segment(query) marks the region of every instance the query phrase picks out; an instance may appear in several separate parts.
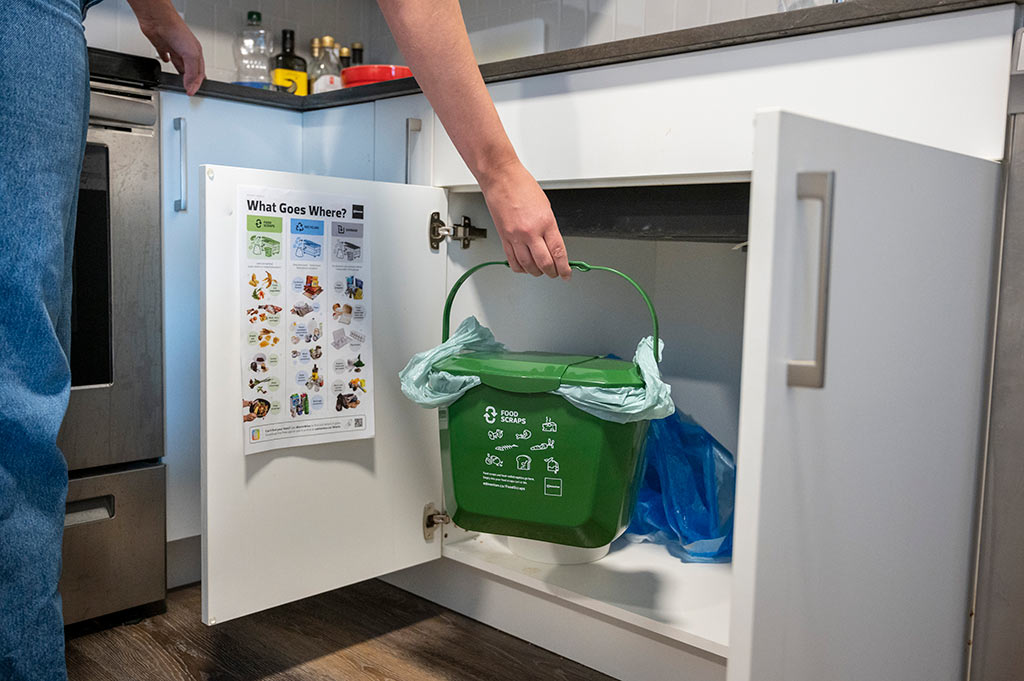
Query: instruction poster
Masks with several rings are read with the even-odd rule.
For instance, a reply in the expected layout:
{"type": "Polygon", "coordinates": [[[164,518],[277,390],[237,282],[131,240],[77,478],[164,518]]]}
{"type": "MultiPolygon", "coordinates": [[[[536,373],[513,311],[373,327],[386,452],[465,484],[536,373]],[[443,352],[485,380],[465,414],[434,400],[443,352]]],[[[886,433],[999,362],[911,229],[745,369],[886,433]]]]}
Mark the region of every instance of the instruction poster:
{"type": "Polygon", "coordinates": [[[246,454],[297,446],[374,437],[371,313],[370,242],[364,202],[360,198],[245,185],[238,190],[238,221],[242,280],[238,312],[242,319],[242,419],[246,454]]]}

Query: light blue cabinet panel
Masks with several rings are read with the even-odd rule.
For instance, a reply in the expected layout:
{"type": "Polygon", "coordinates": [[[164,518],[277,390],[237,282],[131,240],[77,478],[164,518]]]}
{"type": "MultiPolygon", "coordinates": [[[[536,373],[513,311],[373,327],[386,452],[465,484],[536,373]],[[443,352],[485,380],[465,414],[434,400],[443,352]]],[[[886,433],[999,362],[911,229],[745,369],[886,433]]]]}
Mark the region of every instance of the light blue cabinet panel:
{"type": "Polygon", "coordinates": [[[432,184],[432,160],[434,113],[424,94],[375,101],[374,136],[374,180],[428,185],[432,184]],[[419,122],[419,131],[407,124],[411,119],[419,122]]]}
{"type": "Polygon", "coordinates": [[[308,112],[302,114],[302,173],[369,180],[374,179],[374,102],[308,112]]]}
{"type": "Polygon", "coordinates": [[[167,493],[168,514],[167,541],[171,541],[200,534],[199,307],[199,165],[209,163],[293,172],[302,171],[302,118],[298,112],[165,92],[161,94],[162,207],[164,274],[165,376],[167,493]],[[184,120],[184,156],[186,160],[187,191],[183,195],[181,179],[182,131],[173,124],[178,117],[184,120]],[[175,210],[175,202],[185,198],[185,211],[175,210]]]}

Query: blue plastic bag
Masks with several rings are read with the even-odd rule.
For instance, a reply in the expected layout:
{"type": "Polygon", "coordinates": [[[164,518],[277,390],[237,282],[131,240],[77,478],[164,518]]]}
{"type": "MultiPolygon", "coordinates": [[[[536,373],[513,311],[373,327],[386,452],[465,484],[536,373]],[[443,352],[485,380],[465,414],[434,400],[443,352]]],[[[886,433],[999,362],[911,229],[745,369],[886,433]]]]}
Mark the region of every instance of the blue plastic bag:
{"type": "Polygon", "coordinates": [[[726,562],[731,561],[735,488],[735,460],[732,454],[699,425],[685,420],[677,411],[669,417],[651,422],[647,437],[645,468],[631,522],[625,534],[627,540],[635,542],[649,541],[665,545],[671,554],[686,562],[726,562]]]}

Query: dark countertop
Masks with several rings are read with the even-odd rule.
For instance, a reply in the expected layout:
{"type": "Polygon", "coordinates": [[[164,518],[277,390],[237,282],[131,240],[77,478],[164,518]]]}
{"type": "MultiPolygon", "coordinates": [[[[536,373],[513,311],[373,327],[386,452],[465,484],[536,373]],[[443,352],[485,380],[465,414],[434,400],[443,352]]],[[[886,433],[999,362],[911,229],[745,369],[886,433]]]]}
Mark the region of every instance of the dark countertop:
{"type": "MultiPolygon", "coordinates": [[[[843,3],[750,18],[485,64],[479,67],[486,82],[494,82],[763,41],[1003,4],[1024,4],[1024,0],[848,0],[843,3]]],[[[409,78],[305,97],[250,88],[217,81],[206,81],[198,92],[202,95],[300,111],[322,109],[417,93],[421,91],[413,78],[409,78]]],[[[181,76],[161,72],[158,60],[90,49],[90,66],[94,78],[128,81],[171,91],[183,91],[181,76]]]]}

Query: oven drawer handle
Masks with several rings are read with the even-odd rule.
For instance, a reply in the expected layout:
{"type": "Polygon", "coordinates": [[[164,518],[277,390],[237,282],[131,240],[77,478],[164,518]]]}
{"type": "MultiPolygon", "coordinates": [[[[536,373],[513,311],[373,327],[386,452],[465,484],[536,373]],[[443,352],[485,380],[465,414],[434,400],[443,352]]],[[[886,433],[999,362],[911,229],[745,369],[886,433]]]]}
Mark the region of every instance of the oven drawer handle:
{"type": "Polygon", "coordinates": [[[115,499],[113,495],[105,495],[97,497],[67,502],[65,514],[64,527],[71,527],[92,522],[108,520],[115,517],[115,499]]]}
{"type": "Polygon", "coordinates": [[[188,179],[187,173],[188,169],[187,156],[187,130],[186,119],[183,117],[176,117],[173,121],[173,125],[174,129],[179,131],[179,156],[180,166],[179,170],[180,174],[179,178],[179,198],[175,200],[174,205],[175,212],[183,212],[187,211],[188,179]]]}
{"type": "Polygon", "coordinates": [[[137,101],[96,92],[90,92],[90,119],[94,119],[99,122],[105,121],[113,123],[141,126],[151,126],[155,124],[157,119],[156,108],[152,102],[146,101],[137,101]]]}

